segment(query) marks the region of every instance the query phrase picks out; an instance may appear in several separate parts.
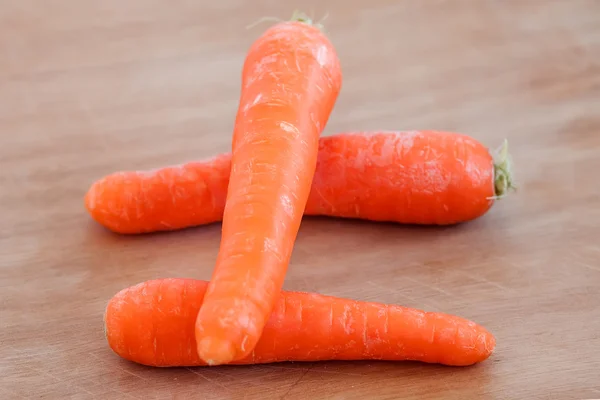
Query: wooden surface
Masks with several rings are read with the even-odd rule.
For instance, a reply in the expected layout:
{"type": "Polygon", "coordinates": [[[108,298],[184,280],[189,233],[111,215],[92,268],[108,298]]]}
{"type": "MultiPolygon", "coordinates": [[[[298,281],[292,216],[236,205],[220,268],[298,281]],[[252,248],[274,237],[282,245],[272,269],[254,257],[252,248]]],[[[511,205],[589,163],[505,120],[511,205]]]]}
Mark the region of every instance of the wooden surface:
{"type": "Polygon", "coordinates": [[[268,24],[246,30],[246,25],[267,14],[287,19],[294,5],[274,1],[108,0],[0,1],[0,306],[1,316],[0,399],[50,398],[97,399],[427,399],[571,399],[600,398],[600,191],[598,183],[600,164],[600,6],[599,0],[372,1],[344,0],[301,2],[318,17],[330,12],[325,24],[339,52],[344,74],[343,88],[325,134],[362,129],[440,129],[467,132],[492,147],[509,138],[520,191],[496,204],[486,216],[469,224],[441,229],[308,218],[302,225],[285,287],[442,311],[468,317],[488,327],[498,338],[497,352],[479,366],[462,369],[408,363],[344,362],[185,369],[150,369],[122,361],[109,350],[103,336],[102,313],[109,298],[122,288],[147,279],[176,276],[209,279],[219,245],[219,225],[140,237],[119,237],[94,224],[83,209],[82,197],[92,181],[115,170],[148,168],[200,158],[228,150],[239,93],[241,67],[247,48],[268,24]]]}

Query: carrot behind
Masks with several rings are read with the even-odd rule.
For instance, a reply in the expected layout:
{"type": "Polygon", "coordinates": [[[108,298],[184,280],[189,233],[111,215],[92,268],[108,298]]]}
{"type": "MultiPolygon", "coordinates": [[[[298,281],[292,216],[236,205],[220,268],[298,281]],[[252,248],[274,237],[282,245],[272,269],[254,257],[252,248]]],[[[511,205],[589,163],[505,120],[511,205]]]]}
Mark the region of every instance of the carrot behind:
{"type": "MultiPolygon", "coordinates": [[[[277,297],[273,311],[255,348],[244,358],[237,360],[231,364],[255,364],[285,361],[362,360],[386,360],[395,361],[410,360],[456,366],[466,366],[488,359],[495,347],[495,337],[483,327],[471,321],[452,315],[428,312],[394,305],[356,301],[311,293],[293,292],[281,292],[277,297]]],[[[164,367],[207,365],[197,354],[194,330],[196,315],[202,304],[208,282],[189,279],[160,279],[141,283],[121,291],[110,300],[105,312],[105,330],[108,344],[115,353],[128,360],[145,365],[164,367]]]]}
{"type": "Polygon", "coordinates": [[[197,350],[202,359],[213,365],[227,363],[247,356],[257,343],[284,280],[288,264],[308,197],[316,165],[319,135],[327,122],[341,87],[341,73],[338,57],[332,45],[319,29],[302,16],[292,21],[279,23],[266,31],[250,48],[243,68],[241,96],[233,134],[231,172],[223,218],[221,242],[216,265],[204,302],[199,312],[196,325],[197,350]]]}
{"type": "MultiPolygon", "coordinates": [[[[505,146],[496,154],[492,154],[482,143],[471,137],[460,133],[435,131],[375,131],[343,133],[320,138],[317,164],[309,197],[305,209],[305,215],[317,215],[414,224],[445,225],[468,221],[484,215],[498,198],[505,196],[513,187],[509,158],[505,146]]],[[[120,233],[140,233],[180,229],[220,221],[223,215],[230,168],[230,155],[224,154],[212,160],[193,162],[151,171],[114,173],[94,183],[86,196],[86,206],[92,218],[107,228],[120,233]]]]}

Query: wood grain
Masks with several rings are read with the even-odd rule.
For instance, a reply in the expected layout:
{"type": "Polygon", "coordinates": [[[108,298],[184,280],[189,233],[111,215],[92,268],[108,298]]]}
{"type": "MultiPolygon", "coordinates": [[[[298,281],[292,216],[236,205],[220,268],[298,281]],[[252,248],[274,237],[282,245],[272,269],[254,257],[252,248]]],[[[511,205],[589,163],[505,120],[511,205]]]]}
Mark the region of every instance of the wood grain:
{"type": "Polygon", "coordinates": [[[115,170],[149,168],[203,157],[228,150],[239,93],[241,68],[246,50],[266,25],[247,30],[246,25],[268,14],[285,18],[293,11],[283,1],[112,0],[0,1],[0,322],[0,398],[147,399],[435,399],[600,399],[600,232],[600,192],[596,178],[600,167],[600,2],[593,0],[540,0],[306,1],[301,5],[319,17],[328,12],[327,31],[339,51],[344,75],[343,89],[325,133],[365,129],[445,129],[468,133],[493,147],[508,137],[516,166],[519,192],[496,204],[487,216],[471,223],[442,230],[313,218],[304,220],[285,287],[454,313],[482,323],[496,335],[499,347],[491,359],[476,367],[461,369],[406,363],[365,362],[290,364],[202,369],[150,369],[119,360],[108,348],[103,336],[102,315],[107,300],[122,288],[150,278],[177,276],[208,279],[215,261],[220,227],[215,225],[166,234],[126,237],[110,234],[90,220],[83,207],[82,198],[92,181],[115,170]]]}

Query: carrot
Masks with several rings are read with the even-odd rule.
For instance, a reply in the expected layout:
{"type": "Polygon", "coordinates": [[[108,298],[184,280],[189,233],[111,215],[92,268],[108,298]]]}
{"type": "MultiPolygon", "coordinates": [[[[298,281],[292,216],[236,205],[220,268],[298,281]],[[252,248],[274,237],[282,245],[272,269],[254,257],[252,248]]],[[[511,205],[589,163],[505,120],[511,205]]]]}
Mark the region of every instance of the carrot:
{"type": "Polygon", "coordinates": [[[200,162],[191,162],[181,166],[176,166],[144,171],[130,171],[116,172],[94,182],[85,195],[85,206],[92,218],[102,225],[115,232],[127,234],[174,230],[190,226],[190,220],[196,225],[202,225],[222,220],[231,166],[231,154],[225,154],[200,162]]]}
{"type": "Polygon", "coordinates": [[[243,68],[241,95],[233,133],[231,171],[223,217],[221,242],[216,264],[207,293],[196,322],[196,334],[199,356],[209,364],[223,364],[247,356],[256,345],[283,283],[294,244],[309,194],[316,165],[319,137],[328,120],[341,87],[341,69],[335,49],[320,29],[304,16],[294,16],[291,21],[279,23],[267,30],[249,49],[243,68]]]}
{"type": "MultiPolygon", "coordinates": [[[[409,360],[457,366],[466,366],[488,359],[495,347],[495,337],[480,325],[457,316],[371,302],[364,302],[310,293],[282,291],[278,296],[272,313],[255,348],[244,358],[231,362],[231,364],[255,364],[290,361],[357,360],[409,360]]],[[[198,357],[194,332],[196,314],[202,305],[208,282],[190,279],[159,279],[141,283],[121,291],[109,301],[105,314],[105,332],[108,343],[112,350],[121,357],[140,364],[161,367],[194,366],[207,365],[198,357]]]]}
{"type": "MultiPolygon", "coordinates": [[[[304,215],[316,215],[413,224],[447,225],[472,220],[485,214],[496,200],[514,188],[506,142],[494,161],[492,155],[478,140],[459,133],[432,131],[403,132],[382,131],[338,134],[320,139],[317,165],[304,215]]],[[[116,172],[93,183],[85,196],[85,206],[94,220],[114,232],[130,234],[175,230],[220,221],[223,215],[231,161],[231,154],[224,154],[210,160],[194,162],[147,171],[116,172]]]]}

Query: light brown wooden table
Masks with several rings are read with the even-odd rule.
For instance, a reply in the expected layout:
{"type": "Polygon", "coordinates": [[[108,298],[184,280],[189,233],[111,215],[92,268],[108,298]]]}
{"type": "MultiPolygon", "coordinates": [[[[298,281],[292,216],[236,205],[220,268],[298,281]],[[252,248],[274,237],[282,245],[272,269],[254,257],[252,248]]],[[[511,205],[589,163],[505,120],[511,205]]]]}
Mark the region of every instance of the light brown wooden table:
{"type": "Polygon", "coordinates": [[[82,197],[93,180],[116,170],[150,168],[228,151],[239,92],[241,68],[247,48],[268,24],[245,28],[265,14],[286,18],[294,5],[277,1],[39,0],[0,1],[0,341],[0,399],[427,399],[600,399],[600,215],[600,4],[597,0],[309,1],[300,5],[320,17],[329,11],[326,27],[339,52],[344,74],[343,88],[325,134],[354,130],[395,129],[439,129],[466,132],[492,147],[509,138],[520,191],[497,203],[484,218],[444,230],[315,218],[304,220],[284,288],[393,303],[462,315],[488,327],[497,336],[497,351],[484,364],[462,369],[412,363],[342,362],[185,369],[152,369],[125,362],[111,352],[103,336],[102,313],[109,298],[124,287],[152,278],[181,276],[208,279],[216,258],[220,229],[219,224],[173,233],[133,237],[115,236],[92,222],[83,207],[82,197]]]}

